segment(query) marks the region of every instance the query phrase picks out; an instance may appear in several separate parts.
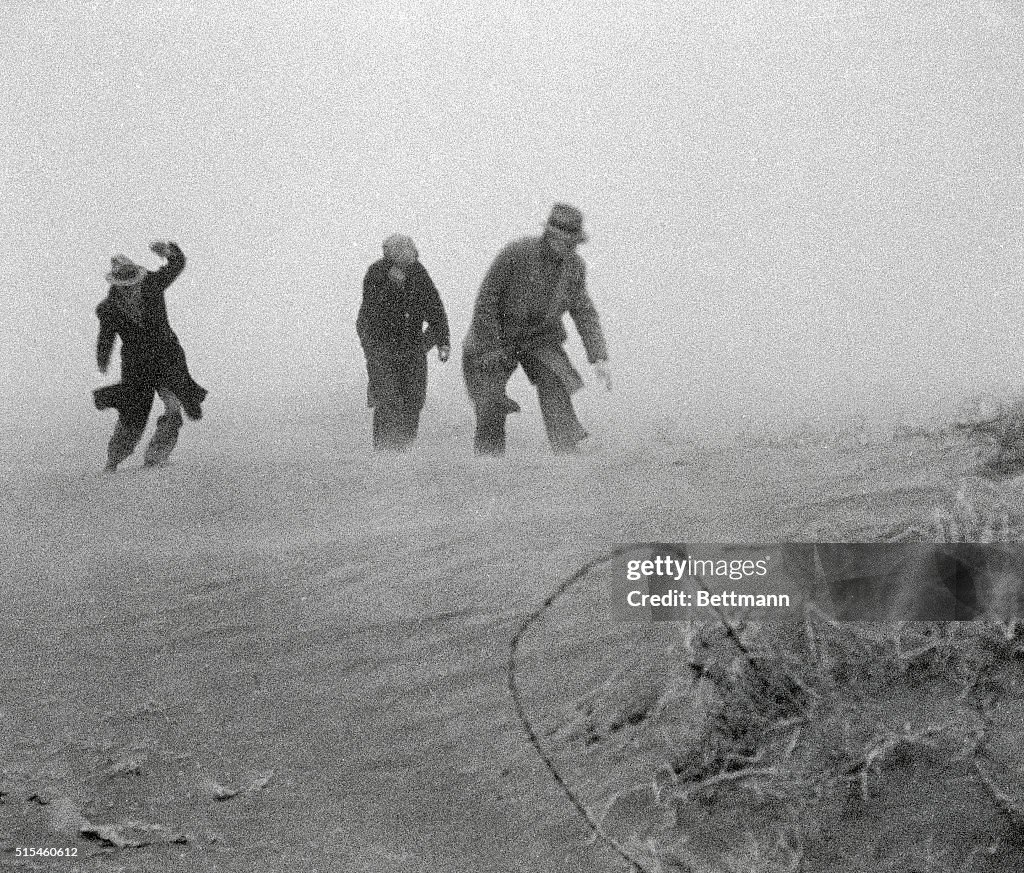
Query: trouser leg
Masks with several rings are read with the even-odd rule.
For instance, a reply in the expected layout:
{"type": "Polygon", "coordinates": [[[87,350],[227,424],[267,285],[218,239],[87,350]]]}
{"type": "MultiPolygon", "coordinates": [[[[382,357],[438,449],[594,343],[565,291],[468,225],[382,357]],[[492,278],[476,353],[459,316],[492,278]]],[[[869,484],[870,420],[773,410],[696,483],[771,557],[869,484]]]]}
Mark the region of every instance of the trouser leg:
{"type": "Polygon", "coordinates": [[[418,351],[406,359],[402,368],[403,373],[401,394],[402,398],[402,431],[403,447],[408,448],[414,443],[418,434],[420,416],[425,402],[427,382],[427,362],[425,353],[418,351]]]}
{"type": "Polygon", "coordinates": [[[504,454],[506,447],[506,419],[509,414],[520,411],[519,406],[505,394],[507,383],[520,363],[509,355],[499,360],[486,361],[477,354],[464,350],[462,362],[463,375],[469,395],[473,399],[476,419],[474,437],[474,448],[477,455],[499,456],[504,454]]]}
{"type": "Polygon", "coordinates": [[[426,386],[426,356],[419,349],[414,353],[400,349],[393,354],[378,354],[368,355],[367,362],[371,402],[374,408],[373,419],[373,449],[397,451],[408,448],[415,439],[418,432],[419,418],[424,401],[426,386]]]}
{"type": "Polygon", "coordinates": [[[156,430],[145,452],[144,461],[145,466],[161,466],[166,464],[177,442],[180,429],[183,424],[182,405],[179,399],[169,390],[160,387],[158,393],[165,406],[165,412],[158,418],[156,430]]]}
{"type": "Polygon", "coordinates": [[[572,453],[576,451],[578,443],[588,436],[577,418],[570,395],[560,380],[550,370],[538,375],[536,383],[541,411],[548,438],[553,450],[557,453],[572,453]]]}
{"type": "Polygon", "coordinates": [[[398,451],[410,448],[417,436],[421,409],[400,403],[396,406],[383,406],[375,408],[374,419],[374,449],[398,451]]]}
{"type": "Polygon", "coordinates": [[[403,413],[403,428],[402,437],[404,445],[407,447],[411,446],[416,440],[418,433],[421,409],[411,406],[403,413]]]}
{"type": "Polygon", "coordinates": [[[406,425],[405,418],[400,403],[378,404],[374,407],[373,420],[373,445],[375,450],[396,451],[406,446],[406,425]]]}
{"type": "Polygon", "coordinates": [[[497,403],[481,403],[476,407],[476,425],[474,437],[474,444],[475,452],[479,455],[499,456],[505,454],[506,444],[506,423],[507,411],[497,403]]]}
{"type": "Polygon", "coordinates": [[[143,434],[145,427],[145,422],[139,422],[128,419],[120,415],[114,431],[108,444],[107,461],[107,471],[116,470],[117,466],[134,452],[143,434]]]}

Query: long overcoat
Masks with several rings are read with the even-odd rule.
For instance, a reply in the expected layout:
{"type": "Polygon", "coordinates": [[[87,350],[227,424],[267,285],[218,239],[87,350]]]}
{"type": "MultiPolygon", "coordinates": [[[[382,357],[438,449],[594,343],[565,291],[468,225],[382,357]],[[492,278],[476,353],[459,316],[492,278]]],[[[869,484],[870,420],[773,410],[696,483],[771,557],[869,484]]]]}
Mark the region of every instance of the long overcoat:
{"type": "Polygon", "coordinates": [[[102,370],[108,365],[116,337],[121,339],[121,382],[93,391],[97,408],[115,407],[124,419],[137,426],[144,426],[150,412],[155,392],[164,387],[178,396],[187,415],[194,419],[201,417],[201,405],[208,392],[191,377],[180,341],[169,324],[164,293],[185,267],[185,257],[178,245],[169,243],[166,263],[159,270],[147,272],[141,283],[138,308],[126,305],[124,296],[113,287],[96,309],[100,324],[97,342],[97,361],[102,370]]]}
{"type": "Polygon", "coordinates": [[[496,257],[482,283],[475,302],[471,324],[463,348],[463,370],[470,398],[478,405],[494,402],[509,404],[503,389],[516,367],[530,359],[545,366],[558,377],[570,394],[584,384],[562,347],[567,338],[562,317],[568,312],[576,325],[590,363],[607,360],[608,353],[598,314],[586,290],[585,263],[575,251],[563,258],[556,255],[541,237],[525,237],[508,244],[496,257]]]}
{"type": "Polygon", "coordinates": [[[371,408],[380,405],[399,406],[408,411],[421,410],[425,404],[427,371],[426,353],[433,346],[450,346],[449,323],[439,293],[428,272],[418,261],[403,267],[404,281],[400,284],[388,275],[394,263],[383,257],[371,265],[364,277],[363,296],[355,327],[366,358],[368,377],[367,403],[371,408]]]}

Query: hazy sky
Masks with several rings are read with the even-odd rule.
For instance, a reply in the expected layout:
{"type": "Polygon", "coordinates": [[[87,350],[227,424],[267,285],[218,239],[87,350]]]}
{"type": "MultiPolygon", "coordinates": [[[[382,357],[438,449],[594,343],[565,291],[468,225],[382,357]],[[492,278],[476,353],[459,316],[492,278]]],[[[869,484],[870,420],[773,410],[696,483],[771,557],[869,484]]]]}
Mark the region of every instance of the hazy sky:
{"type": "MultiPolygon", "coordinates": [[[[79,397],[104,381],[93,363],[96,320],[110,254],[121,251],[155,268],[148,241],[172,237],[190,258],[187,270],[170,291],[171,315],[197,378],[216,396],[363,384],[365,374],[353,327],[364,272],[391,231],[411,233],[448,307],[458,347],[478,284],[496,250],[516,235],[536,232],[554,199],[581,206],[592,241],[584,247],[591,293],[606,322],[619,394],[654,404],[698,390],[730,405],[854,397],[918,398],[928,391],[1013,387],[1024,381],[1021,282],[1024,206],[1024,22],[1014,0],[727,0],[562,3],[473,0],[323,3],[167,2],[16,0],[1,4],[0,285],[8,302],[0,345],[9,399],[32,394],[79,397]]],[[[457,362],[433,370],[432,390],[455,397],[462,390],[457,362]]]]}

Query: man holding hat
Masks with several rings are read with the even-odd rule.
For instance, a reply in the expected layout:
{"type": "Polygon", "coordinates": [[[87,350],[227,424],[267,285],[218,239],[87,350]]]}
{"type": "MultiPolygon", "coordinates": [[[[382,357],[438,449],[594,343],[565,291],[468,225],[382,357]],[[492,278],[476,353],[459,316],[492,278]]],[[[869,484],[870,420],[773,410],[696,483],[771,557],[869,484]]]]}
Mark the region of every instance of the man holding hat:
{"type": "Polygon", "coordinates": [[[561,319],[567,311],[574,321],[597,379],[610,391],[611,379],[607,366],[608,354],[598,315],[587,292],[585,282],[585,265],[575,248],[586,240],[581,212],[571,205],[554,204],[541,236],[520,238],[506,246],[495,258],[479,290],[463,352],[463,373],[476,413],[475,449],[478,454],[501,455],[505,449],[505,418],[520,409],[505,393],[505,386],[520,364],[536,389],[549,441],[555,453],[574,453],[587,434],[577,418],[570,396],[584,384],[562,347],[567,336],[561,319]]]}
{"type": "Polygon", "coordinates": [[[201,405],[208,392],[190,376],[182,347],[169,323],[164,296],[166,290],[185,267],[185,256],[174,242],[151,243],[150,250],[167,261],[160,269],[152,273],[123,255],[113,256],[106,280],[109,284],[108,296],[96,307],[100,328],[97,343],[97,363],[101,372],[106,373],[116,337],[121,338],[121,382],[93,391],[97,409],[116,408],[120,417],[108,446],[108,458],[105,471],[112,473],[135,449],[145,430],[155,394],[159,395],[165,406],[164,414],[159,417],[156,430],[145,452],[144,465],[150,467],[165,466],[175,445],[183,422],[182,409],[190,419],[197,420],[202,416],[201,405]]]}
{"type": "Polygon", "coordinates": [[[372,441],[375,450],[402,450],[410,447],[417,436],[420,416],[425,403],[427,380],[427,352],[436,345],[441,363],[448,361],[450,351],[449,324],[440,296],[429,274],[419,261],[417,248],[410,236],[395,234],[383,241],[383,257],[370,266],[363,280],[363,297],[355,326],[365,355],[368,375],[367,404],[373,408],[372,441]]]}

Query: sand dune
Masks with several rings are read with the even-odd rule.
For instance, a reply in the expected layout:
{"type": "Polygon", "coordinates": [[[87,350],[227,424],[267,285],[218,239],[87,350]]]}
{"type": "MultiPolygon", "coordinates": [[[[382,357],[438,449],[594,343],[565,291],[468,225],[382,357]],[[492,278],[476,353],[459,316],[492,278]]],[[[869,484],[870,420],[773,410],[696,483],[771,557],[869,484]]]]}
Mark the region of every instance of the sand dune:
{"type": "MultiPolygon", "coordinates": [[[[520,617],[581,563],[615,543],[646,540],[723,542],[869,536],[889,526],[914,524],[966,485],[977,500],[1022,509],[1013,482],[992,485],[974,475],[974,449],[958,437],[852,439],[707,440],[687,425],[646,420],[618,433],[599,424],[584,457],[567,462],[548,456],[536,421],[517,422],[510,457],[498,462],[472,458],[468,418],[429,418],[418,449],[404,458],[373,457],[367,449],[365,410],[355,400],[320,417],[315,404],[213,411],[201,425],[186,429],[173,466],[153,473],[130,468],[110,479],[98,472],[109,420],[94,416],[68,425],[56,450],[39,432],[23,432],[5,456],[0,631],[6,665],[0,757],[2,863],[19,869],[144,870],[614,870],[612,859],[586,843],[586,832],[533,756],[512,713],[503,682],[509,639],[520,617]],[[72,864],[14,857],[24,846],[67,846],[79,852],[72,864]]],[[[524,666],[539,683],[530,704],[542,711],[600,681],[644,646],[604,617],[603,593],[595,579],[552,633],[531,648],[524,666]],[[575,687],[559,687],[558,676],[573,666],[575,687]]]]}

